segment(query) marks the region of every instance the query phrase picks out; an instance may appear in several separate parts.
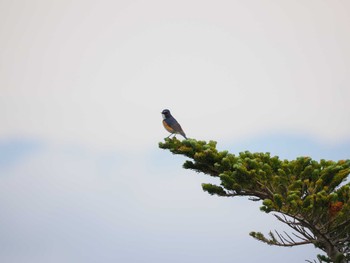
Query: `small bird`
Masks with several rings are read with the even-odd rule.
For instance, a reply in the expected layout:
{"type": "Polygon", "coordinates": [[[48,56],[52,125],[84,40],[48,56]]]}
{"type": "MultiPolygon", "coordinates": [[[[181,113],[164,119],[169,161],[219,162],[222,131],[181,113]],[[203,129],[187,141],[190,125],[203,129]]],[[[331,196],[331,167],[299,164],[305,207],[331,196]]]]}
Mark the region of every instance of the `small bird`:
{"type": "Polygon", "coordinates": [[[164,127],[167,131],[171,133],[168,137],[169,137],[174,134],[178,134],[182,135],[186,140],[187,138],[179,123],[176,120],[171,114],[169,110],[168,109],[164,109],[161,113],[163,117],[163,121],[162,122],[164,127]]]}

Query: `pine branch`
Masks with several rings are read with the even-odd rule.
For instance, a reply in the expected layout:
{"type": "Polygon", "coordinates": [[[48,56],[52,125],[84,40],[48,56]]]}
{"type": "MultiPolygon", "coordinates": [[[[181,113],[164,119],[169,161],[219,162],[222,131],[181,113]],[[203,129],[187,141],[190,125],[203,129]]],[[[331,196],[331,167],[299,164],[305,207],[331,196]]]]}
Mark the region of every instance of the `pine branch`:
{"type": "MultiPolygon", "coordinates": [[[[293,246],[311,243],[324,251],[333,262],[345,262],[343,258],[350,258],[349,244],[350,228],[350,220],[348,216],[350,209],[350,184],[339,186],[348,176],[350,172],[350,160],[341,160],[337,162],[322,160],[318,162],[313,160],[309,157],[300,157],[295,160],[280,160],[277,156],[271,157],[269,153],[258,153],[242,152],[237,155],[231,154],[226,151],[219,152],[216,148],[216,142],[212,141],[208,142],[191,139],[181,141],[174,139],[165,139],[165,143],[159,143],[160,148],[169,150],[174,154],[182,154],[192,160],[185,162],[183,167],[219,178],[221,182],[220,185],[202,184],[202,189],[210,194],[227,197],[246,196],[253,201],[263,201],[262,211],[269,212],[277,212],[275,216],[278,220],[292,228],[296,233],[269,233],[270,239],[258,232],[250,233],[253,237],[267,244],[281,246],[293,246]]],[[[326,256],[319,259],[325,261],[326,256]]]]}

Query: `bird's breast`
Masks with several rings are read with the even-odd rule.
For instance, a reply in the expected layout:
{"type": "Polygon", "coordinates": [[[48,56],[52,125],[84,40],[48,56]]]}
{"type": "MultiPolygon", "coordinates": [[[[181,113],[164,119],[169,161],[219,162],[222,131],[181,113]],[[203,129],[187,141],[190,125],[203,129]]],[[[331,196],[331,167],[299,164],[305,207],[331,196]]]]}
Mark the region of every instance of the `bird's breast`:
{"type": "Polygon", "coordinates": [[[167,124],[166,120],[163,120],[162,122],[164,127],[168,132],[173,133],[174,131],[174,129],[170,126],[167,124]]]}

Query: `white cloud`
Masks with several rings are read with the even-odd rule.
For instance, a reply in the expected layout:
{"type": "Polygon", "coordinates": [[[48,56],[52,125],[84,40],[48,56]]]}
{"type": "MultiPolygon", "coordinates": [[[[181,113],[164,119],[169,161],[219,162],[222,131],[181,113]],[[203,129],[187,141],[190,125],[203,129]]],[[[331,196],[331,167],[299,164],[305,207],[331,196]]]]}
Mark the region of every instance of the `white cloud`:
{"type": "Polygon", "coordinates": [[[196,1],[169,3],[158,1],[120,1],[114,2],[62,1],[58,3],[37,0],[29,5],[24,2],[1,2],[0,45],[1,50],[0,79],[0,120],[2,124],[0,136],[4,138],[15,135],[39,137],[58,142],[72,141],[97,146],[106,146],[136,149],[153,145],[166,135],[160,123],[161,119],[160,112],[165,107],[171,109],[190,137],[219,140],[245,137],[273,131],[305,133],[330,143],[348,139],[350,111],[347,101],[350,95],[349,81],[350,55],[349,4],[344,2],[330,4],[326,1],[314,3],[281,3],[256,1],[251,4],[238,1],[200,2],[196,1]]]}

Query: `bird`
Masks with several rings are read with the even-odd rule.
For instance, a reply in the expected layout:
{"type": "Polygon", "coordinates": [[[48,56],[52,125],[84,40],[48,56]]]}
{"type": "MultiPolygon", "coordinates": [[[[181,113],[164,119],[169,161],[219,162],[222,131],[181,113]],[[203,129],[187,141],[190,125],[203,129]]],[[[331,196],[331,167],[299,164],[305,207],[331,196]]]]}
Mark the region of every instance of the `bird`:
{"type": "Polygon", "coordinates": [[[174,135],[178,134],[182,135],[185,139],[187,139],[186,135],[180,125],[172,115],[168,109],[164,109],[161,113],[163,118],[163,121],[162,122],[164,127],[167,131],[171,133],[167,138],[174,134],[174,135]]]}

